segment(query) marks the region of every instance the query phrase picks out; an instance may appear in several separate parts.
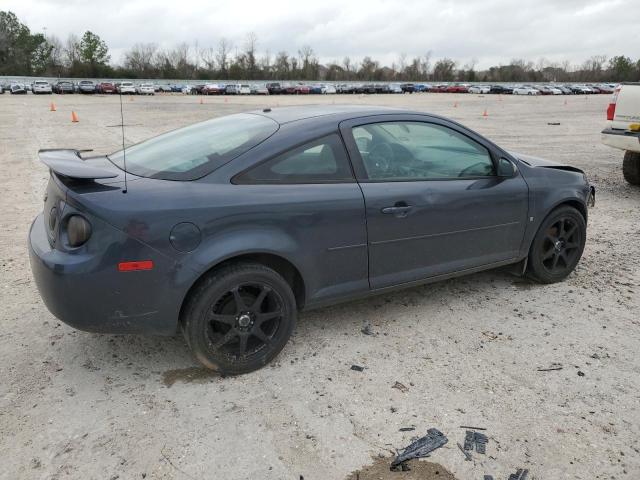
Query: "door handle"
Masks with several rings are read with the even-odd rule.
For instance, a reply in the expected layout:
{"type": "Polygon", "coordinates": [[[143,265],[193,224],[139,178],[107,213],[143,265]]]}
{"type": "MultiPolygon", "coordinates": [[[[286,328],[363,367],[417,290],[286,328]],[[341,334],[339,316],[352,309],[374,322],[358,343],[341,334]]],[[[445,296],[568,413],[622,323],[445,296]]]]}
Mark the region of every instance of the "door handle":
{"type": "Polygon", "coordinates": [[[392,214],[398,217],[405,217],[409,212],[412,208],[412,206],[404,204],[406,205],[396,205],[392,207],[386,207],[381,209],[382,214],[392,214]]]}

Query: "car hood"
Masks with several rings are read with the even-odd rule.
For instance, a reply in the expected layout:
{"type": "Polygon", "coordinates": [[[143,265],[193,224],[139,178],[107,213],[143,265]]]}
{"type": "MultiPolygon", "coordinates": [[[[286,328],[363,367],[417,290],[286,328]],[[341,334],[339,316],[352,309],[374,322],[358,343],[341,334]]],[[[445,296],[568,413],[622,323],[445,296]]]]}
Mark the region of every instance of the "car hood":
{"type": "Polygon", "coordinates": [[[508,152],[513,156],[523,162],[529,166],[539,168],[546,168],[562,170],[575,172],[580,173],[584,173],[584,171],[576,167],[548,160],[533,156],[518,153],[514,152],[508,152]]]}

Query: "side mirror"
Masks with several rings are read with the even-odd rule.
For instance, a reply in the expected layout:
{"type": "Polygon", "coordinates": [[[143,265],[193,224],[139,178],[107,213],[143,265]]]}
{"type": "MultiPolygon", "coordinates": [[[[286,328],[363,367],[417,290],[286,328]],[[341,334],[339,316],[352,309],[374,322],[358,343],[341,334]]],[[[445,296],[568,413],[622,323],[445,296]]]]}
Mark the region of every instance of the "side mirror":
{"type": "Polygon", "coordinates": [[[497,177],[511,177],[516,173],[516,168],[514,164],[510,161],[505,158],[500,158],[498,162],[497,173],[497,177]]]}

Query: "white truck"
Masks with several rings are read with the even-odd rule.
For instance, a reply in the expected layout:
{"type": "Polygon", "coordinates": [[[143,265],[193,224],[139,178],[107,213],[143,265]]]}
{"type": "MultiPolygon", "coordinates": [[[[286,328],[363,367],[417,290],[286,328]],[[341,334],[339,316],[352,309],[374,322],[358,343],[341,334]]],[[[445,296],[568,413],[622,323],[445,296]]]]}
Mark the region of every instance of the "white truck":
{"type": "Polygon", "coordinates": [[[616,87],[607,110],[607,126],[602,132],[602,143],[625,151],[623,162],[623,174],[626,181],[633,185],[640,185],[640,82],[638,83],[625,83],[616,87]]]}

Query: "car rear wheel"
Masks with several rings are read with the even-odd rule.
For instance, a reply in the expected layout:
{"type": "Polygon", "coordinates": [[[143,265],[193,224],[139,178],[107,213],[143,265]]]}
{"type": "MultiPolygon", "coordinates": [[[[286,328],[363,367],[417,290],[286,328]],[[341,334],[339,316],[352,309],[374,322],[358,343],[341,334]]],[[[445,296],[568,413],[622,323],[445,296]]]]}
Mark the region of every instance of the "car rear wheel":
{"type": "Polygon", "coordinates": [[[633,185],[640,185],[640,153],[630,151],[626,151],[624,156],[623,163],[623,176],[627,182],[633,185]]]}
{"type": "Polygon", "coordinates": [[[582,255],[586,239],[586,221],[580,212],[571,206],[562,206],[552,211],[543,222],[533,240],[528,259],[528,275],[540,283],[553,283],[561,281],[567,277],[575,268],[582,255]]]}
{"type": "Polygon", "coordinates": [[[181,322],[184,335],[196,358],[206,367],[227,375],[243,374],[259,369],[276,357],[286,344],[295,327],[297,313],[295,297],[290,286],[277,272],[263,265],[242,263],[225,267],[212,273],[204,279],[188,300],[181,322]]]}

